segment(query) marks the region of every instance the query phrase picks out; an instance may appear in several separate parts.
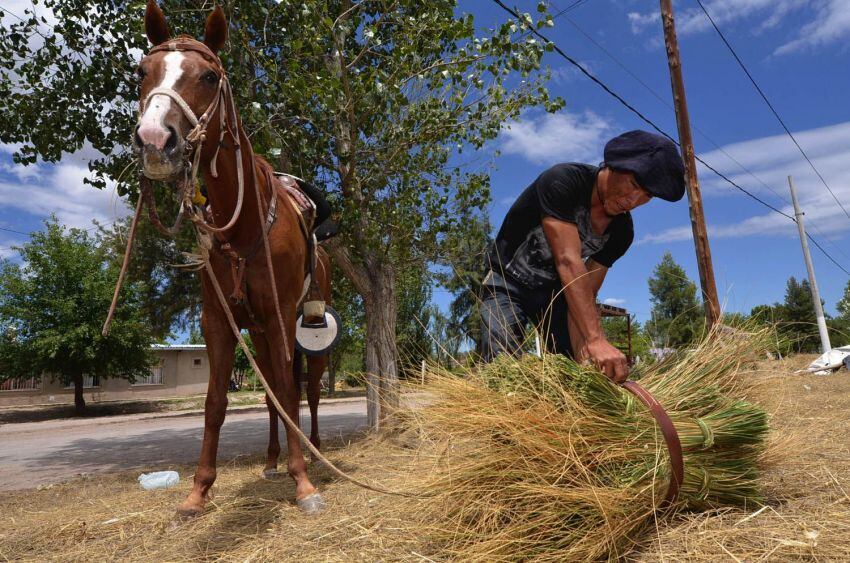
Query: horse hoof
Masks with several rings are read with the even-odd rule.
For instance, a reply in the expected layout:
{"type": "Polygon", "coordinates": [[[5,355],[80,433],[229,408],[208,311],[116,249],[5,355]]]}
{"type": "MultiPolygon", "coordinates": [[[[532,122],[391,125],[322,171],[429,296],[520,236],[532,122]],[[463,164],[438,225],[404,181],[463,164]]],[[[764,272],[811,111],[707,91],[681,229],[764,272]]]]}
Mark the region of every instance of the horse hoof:
{"type": "Polygon", "coordinates": [[[268,469],[264,469],[262,473],[262,478],[268,480],[278,480],[282,474],[275,468],[268,469]]]}
{"type": "Polygon", "coordinates": [[[319,492],[316,492],[302,499],[297,499],[297,504],[300,510],[306,515],[311,516],[320,514],[326,508],[326,503],[319,492]]]}
{"type": "Polygon", "coordinates": [[[176,511],[178,516],[184,519],[191,519],[195,518],[199,516],[203,513],[203,509],[191,506],[185,506],[181,505],[176,511]]]}

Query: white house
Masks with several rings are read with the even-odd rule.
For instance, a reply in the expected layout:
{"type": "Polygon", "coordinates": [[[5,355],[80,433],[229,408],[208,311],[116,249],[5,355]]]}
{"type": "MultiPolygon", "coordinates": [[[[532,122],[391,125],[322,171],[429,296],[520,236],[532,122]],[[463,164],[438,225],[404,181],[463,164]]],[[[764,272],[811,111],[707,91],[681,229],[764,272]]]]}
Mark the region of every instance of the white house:
{"type": "MultiPolygon", "coordinates": [[[[149,376],[132,384],[125,379],[115,378],[100,379],[89,375],[84,381],[84,394],[86,402],[91,402],[186,396],[206,393],[209,376],[209,362],[205,345],[155,345],[151,348],[159,360],[149,376]]],[[[70,403],[74,401],[73,384],[67,385],[60,381],[54,381],[48,375],[24,380],[8,380],[0,383],[0,406],[70,403]]]]}

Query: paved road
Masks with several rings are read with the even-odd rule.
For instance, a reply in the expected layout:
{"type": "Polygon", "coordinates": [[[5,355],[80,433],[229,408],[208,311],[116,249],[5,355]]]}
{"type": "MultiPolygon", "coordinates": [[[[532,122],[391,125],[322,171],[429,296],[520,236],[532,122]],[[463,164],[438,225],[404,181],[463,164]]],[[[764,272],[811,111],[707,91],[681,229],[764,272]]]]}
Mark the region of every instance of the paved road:
{"type": "MultiPolygon", "coordinates": [[[[199,455],[203,429],[203,415],[197,414],[189,416],[153,416],[137,415],[87,420],[65,420],[0,426],[0,490],[18,490],[66,480],[81,473],[104,473],[137,468],[147,470],[164,469],[177,464],[196,463],[199,455]]],[[[266,411],[238,411],[228,412],[222,431],[218,455],[219,461],[231,459],[239,455],[256,455],[266,451],[268,431],[268,415],[266,411]]],[[[366,399],[350,401],[320,404],[319,416],[320,433],[323,440],[336,436],[347,435],[366,428],[366,399]]],[[[302,406],[302,428],[309,434],[309,411],[302,406]]],[[[282,431],[281,438],[285,449],[282,431]]]]}

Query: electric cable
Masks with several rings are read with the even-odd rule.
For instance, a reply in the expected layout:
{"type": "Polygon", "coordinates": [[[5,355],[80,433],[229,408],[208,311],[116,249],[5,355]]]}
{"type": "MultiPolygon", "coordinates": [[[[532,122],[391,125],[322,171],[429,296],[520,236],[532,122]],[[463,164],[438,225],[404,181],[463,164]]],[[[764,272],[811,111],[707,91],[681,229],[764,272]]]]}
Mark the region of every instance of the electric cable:
{"type": "Polygon", "coordinates": [[[697,2],[719,36],[757,91],[761,97],[805,159],[836,202],[848,218],[850,218],[850,214],[841,203],[824,178],[799,143],[776,110],[734,49],[719,28],[703,4],[701,0],[697,0],[697,2]]]}
{"type": "MultiPolygon", "coordinates": [[[[577,31],[600,50],[655,98],[669,109],[674,110],[673,106],[654,89],[644,81],[612,53],[590,35],[569,16],[563,18],[577,31]]],[[[692,124],[694,130],[743,171],[785,203],[790,206],[791,202],[730,154],[712,138],[696,125],[692,124]]],[[[846,259],[850,260],[850,256],[818,228],[817,224],[813,223],[810,226],[846,259]]],[[[568,10],[560,10],[553,19],[560,17],[568,10]]],[[[556,8],[556,4],[550,3],[556,8]]]]}
{"type": "MultiPolygon", "coordinates": [[[[554,42],[542,34],[530,25],[530,32],[552,47],[552,49],[625,107],[660,134],[681,148],[680,143],[608,86],[587,70],[575,59],[567,54],[554,42]]],[[[795,218],[777,208],[738,184],[709,164],[696,154],[694,159],[725,181],[764,206],[796,223],[795,218]]],[[[807,232],[807,238],[812,241],[821,252],[825,255],[837,266],[850,277],[850,273],[843,267],[817,242],[807,232]]],[[[501,0],[491,0],[513,17],[522,20],[521,16],[514,10],[505,5],[501,0]]]]}

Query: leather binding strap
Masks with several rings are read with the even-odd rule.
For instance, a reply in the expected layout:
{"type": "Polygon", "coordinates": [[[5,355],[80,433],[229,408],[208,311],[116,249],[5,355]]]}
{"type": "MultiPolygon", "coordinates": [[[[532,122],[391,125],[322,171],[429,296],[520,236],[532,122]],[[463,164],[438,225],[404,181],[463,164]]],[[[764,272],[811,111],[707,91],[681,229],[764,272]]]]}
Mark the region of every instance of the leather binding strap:
{"type": "Polygon", "coordinates": [[[672,504],[676,501],[681,486],[684,480],[684,463],[681,444],[678,434],[672,421],[662,405],[644,388],[635,381],[627,381],[621,384],[629,392],[640,400],[648,409],[660,428],[670,455],[671,477],[666,496],[662,506],[672,504]]]}

